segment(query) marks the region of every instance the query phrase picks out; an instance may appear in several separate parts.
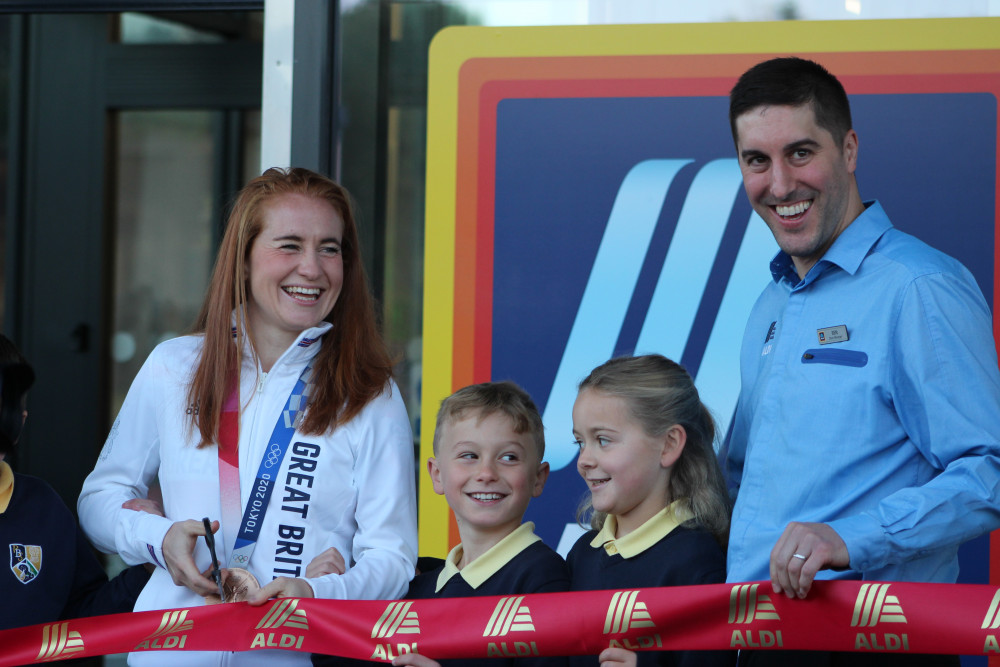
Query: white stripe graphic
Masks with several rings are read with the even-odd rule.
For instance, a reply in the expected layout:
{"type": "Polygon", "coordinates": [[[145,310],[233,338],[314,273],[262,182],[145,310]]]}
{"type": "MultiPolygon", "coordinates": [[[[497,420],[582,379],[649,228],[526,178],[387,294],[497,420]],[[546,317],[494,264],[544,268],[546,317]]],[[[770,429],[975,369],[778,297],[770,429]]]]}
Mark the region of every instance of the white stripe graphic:
{"type": "MultiPolygon", "coordinates": [[[[542,418],[551,437],[546,457],[554,471],[572,462],[577,452],[569,436],[572,431],[571,413],[578,382],[592,369],[612,355],[669,186],[681,168],[693,160],[647,160],[636,165],[622,181],[542,418]]],[[[686,197],[636,345],[636,354],[658,352],[679,361],[685,348],[736,197],[740,196],[742,182],[737,159],[716,159],[698,172],[686,197]]],[[[720,439],[727,432],[739,395],[739,348],[747,318],[754,302],[770,277],[769,262],[778,249],[765,223],[754,212],[750,217],[695,380],[702,398],[717,420],[720,439]]]]}
{"type": "Polygon", "coordinates": [[[739,355],[742,338],[752,306],[771,277],[768,264],[779,248],[765,223],[756,213],[752,213],[739,250],[695,380],[702,400],[716,419],[719,446],[726,434],[735,411],[740,389],[739,355]]]}
{"type": "Polygon", "coordinates": [[[617,195],[544,411],[543,420],[550,439],[545,452],[552,471],[561,469],[573,461],[578,451],[572,443],[572,407],[576,397],[576,386],[595,366],[607,360],[613,352],[646,254],[669,187],[679,170],[693,160],[647,160],[635,165],[625,177],[617,195]]]}
{"type": "Polygon", "coordinates": [[[635,349],[636,354],[657,352],[679,362],[684,351],[730,216],[735,199],[742,191],[742,180],[737,159],[732,158],[715,160],[702,167],[693,181],[679,216],[635,349]]]}

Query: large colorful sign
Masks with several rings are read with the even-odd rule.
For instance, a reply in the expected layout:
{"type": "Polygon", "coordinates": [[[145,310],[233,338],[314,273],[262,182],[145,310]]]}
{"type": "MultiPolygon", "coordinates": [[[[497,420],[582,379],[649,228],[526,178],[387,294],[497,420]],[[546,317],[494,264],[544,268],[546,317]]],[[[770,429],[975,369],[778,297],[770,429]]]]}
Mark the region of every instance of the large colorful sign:
{"type": "MultiPolygon", "coordinates": [[[[565,551],[579,533],[573,517],[585,490],[576,471],[570,414],[577,384],[594,366],[618,354],[660,352],[686,365],[724,435],[734,410],[739,385],[738,348],[748,312],[769,276],[767,265],[777,246],[745,198],[727,119],[728,92],[740,74],[755,63],[774,56],[794,54],[818,60],[840,78],[849,93],[860,140],[858,179],[863,199],[879,199],[896,226],[959,258],[974,274],[991,304],[997,287],[998,95],[1000,88],[1000,19],[931,20],[445,29],[432,43],[429,95],[422,431],[422,461],[430,456],[435,414],[441,398],[471,383],[510,378],[528,389],[543,412],[551,476],[542,498],[534,500],[527,515],[546,542],[565,551]]],[[[435,495],[422,472],[420,499],[421,553],[441,555],[459,539],[443,499],[435,495]]],[[[987,540],[963,549],[963,581],[987,581],[987,540]]]]}

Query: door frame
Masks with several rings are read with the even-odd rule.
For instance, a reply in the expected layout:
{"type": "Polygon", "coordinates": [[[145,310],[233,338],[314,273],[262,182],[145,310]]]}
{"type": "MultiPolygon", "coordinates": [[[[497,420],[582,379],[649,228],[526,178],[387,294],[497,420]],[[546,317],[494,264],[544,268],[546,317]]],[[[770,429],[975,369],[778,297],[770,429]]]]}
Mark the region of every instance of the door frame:
{"type": "MultiPolygon", "coordinates": [[[[7,226],[8,253],[19,260],[6,268],[5,328],[35,368],[37,381],[29,396],[30,414],[14,464],[20,472],[43,476],[72,508],[87,473],[91,470],[108,431],[109,343],[114,246],[113,203],[114,111],[133,108],[240,110],[260,107],[262,44],[239,42],[211,44],[143,45],[109,43],[108,15],[90,12],[81,14],[31,14],[18,22],[21,87],[12,135],[22,138],[11,161],[13,200],[7,226]]],[[[239,188],[240,175],[230,167],[239,160],[216,160],[218,200],[239,188]]],[[[216,2],[229,8],[263,4],[216,2]]],[[[230,136],[240,135],[221,124],[220,132],[230,136]]],[[[85,3],[107,9],[117,3],[85,3]]]]}

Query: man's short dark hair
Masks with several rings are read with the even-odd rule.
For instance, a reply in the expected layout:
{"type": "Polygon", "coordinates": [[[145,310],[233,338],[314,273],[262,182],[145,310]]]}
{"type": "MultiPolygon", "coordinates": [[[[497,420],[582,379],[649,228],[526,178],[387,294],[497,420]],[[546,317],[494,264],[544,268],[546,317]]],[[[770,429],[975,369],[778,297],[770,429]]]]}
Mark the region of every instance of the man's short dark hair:
{"type": "Polygon", "coordinates": [[[763,106],[789,106],[796,107],[811,103],[818,126],[830,132],[837,144],[841,145],[846,134],[853,128],[849,102],[843,86],[830,72],[816,62],[796,57],[784,57],[764,61],[745,71],[731,91],[729,117],[734,141],[738,146],[737,118],[753,109],[763,106]]]}

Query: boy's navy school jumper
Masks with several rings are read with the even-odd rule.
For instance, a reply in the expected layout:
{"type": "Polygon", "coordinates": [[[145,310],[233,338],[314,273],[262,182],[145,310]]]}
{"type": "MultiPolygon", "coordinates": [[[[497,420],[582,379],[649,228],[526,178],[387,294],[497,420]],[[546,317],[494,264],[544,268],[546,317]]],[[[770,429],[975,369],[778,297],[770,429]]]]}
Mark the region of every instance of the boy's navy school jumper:
{"type": "Polygon", "coordinates": [[[7,462],[0,462],[0,549],[3,562],[0,571],[0,629],[7,629],[77,617],[131,612],[136,598],[150,576],[142,567],[128,568],[110,582],[78,525],[74,516],[54,490],[44,481],[35,477],[13,473],[7,462]]]}

